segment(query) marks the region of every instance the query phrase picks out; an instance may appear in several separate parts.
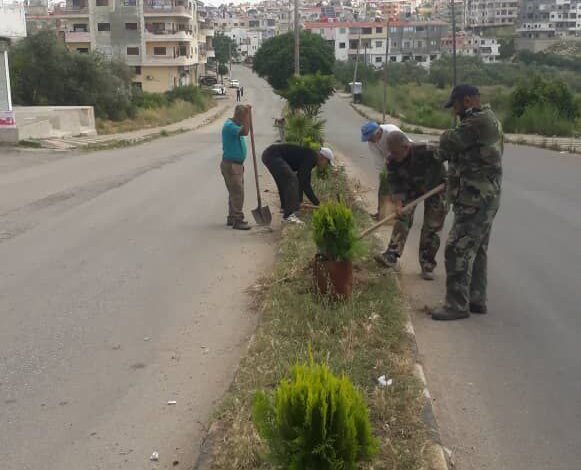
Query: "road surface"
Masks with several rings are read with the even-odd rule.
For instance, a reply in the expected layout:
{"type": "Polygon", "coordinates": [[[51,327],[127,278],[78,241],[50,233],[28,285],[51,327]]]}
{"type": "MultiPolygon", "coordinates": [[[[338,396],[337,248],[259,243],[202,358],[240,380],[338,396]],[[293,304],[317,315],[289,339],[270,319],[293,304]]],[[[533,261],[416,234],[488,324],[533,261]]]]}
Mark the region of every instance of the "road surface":
{"type": "MultiPolygon", "coordinates": [[[[581,188],[581,157],[561,154],[540,149],[507,145],[504,159],[504,189],[501,209],[494,226],[489,255],[490,314],[458,322],[435,323],[421,311],[423,306],[442,302],[444,291],[443,261],[438,268],[439,279],[432,284],[419,280],[417,257],[418,235],[421,217],[416,220],[413,237],[409,241],[404,262],[403,282],[415,312],[413,318],[422,362],[425,368],[444,442],[452,451],[458,469],[572,470],[581,468],[581,343],[581,188]]],[[[325,106],[326,134],[331,143],[348,157],[348,164],[374,197],[377,178],[376,163],[359,139],[358,128],[364,120],[350,108],[345,99],[335,97],[325,106]]]]}
{"type": "MultiPolygon", "coordinates": [[[[0,455],[1,470],[72,470],[170,468],[186,468],[194,462],[204,428],[213,406],[229,384],[256,320],[249,310],[244,291],[272,262],[276,236],[263,230],[237,232],[225,227],[226,192],[219,170],[219,121],[207,128],[135,147],[97,153],[56,155],[45,159],[39,154],[0,158],[0,455]],[[148,461],[153,451],[159,451],[160,463],[153,464],[148,461]]],[[[254,104],[258,146],[262,147],[275,138],[272,120],[280,108],[280,100],[245,69],[239,71],[246,98],[254,104]]],[[[256,202],[248,172],[246,206],[248,214],[256,202]]]]}

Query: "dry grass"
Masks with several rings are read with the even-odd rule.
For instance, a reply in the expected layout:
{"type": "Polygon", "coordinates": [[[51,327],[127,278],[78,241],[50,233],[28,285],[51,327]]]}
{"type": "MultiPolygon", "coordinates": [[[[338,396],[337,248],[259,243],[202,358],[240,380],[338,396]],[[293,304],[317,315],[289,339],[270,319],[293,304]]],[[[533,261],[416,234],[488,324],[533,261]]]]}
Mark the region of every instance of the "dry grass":
{"type": "MultiPolygon", "coordinates": [[[[262,284],[269,287],[255,301],[263,317],[227,397],[217,414],[211,435],[211,467],[219,469],[255,469],[270,468],[263,458],[263,445],[251,422],[251,407],[254,391],[258,389],[273,389],[295,362],[308,360],[310,350],[317,361],[326,362],[334,372],[347,374],[366,396],[376,436],[380,439],[381,450],[374,462],[365,464],[362,468],[391,469],[426,469],[424,449],[427,438],[421,416],[423,402],[421,386],[414,377],[410,339],[404,331],[405,318],[394,280],[376,267],[369,254],[356,262],[354,296],[345,303],[331,302],[314,294],[311,287],[311,277],[308,267],[315,253],[308,223],[306,227],[289,227],[285,232],[275,273],[262,284]],[[393,378],[393,386],[378,389],[377,378],[382,375],[393,378]]],[[[336,184],[333,180],[317,180],[316,192],[326,199],[335,198],[337,193],[346,195],[346,178],[342,171],[336,184]]],[[[368,216],[361,210],[354,208],[360,226],[368,222],[368,216]]],[[[353,206],[353,197],[347,196],[347,203],[353,206]]]]}
{"type": "Polygon", "coordinates": [[[134,118],[117,122],[108,120],[97,119],[97,130],[100,135],[128,132],[136,130],[160,127],[175,123],[192,117],[209,109],[216,104],[212,101],[208,100],[202,106],[181,100],[177,100],[168,106],[159,108],[139,108],[134,118]]]}

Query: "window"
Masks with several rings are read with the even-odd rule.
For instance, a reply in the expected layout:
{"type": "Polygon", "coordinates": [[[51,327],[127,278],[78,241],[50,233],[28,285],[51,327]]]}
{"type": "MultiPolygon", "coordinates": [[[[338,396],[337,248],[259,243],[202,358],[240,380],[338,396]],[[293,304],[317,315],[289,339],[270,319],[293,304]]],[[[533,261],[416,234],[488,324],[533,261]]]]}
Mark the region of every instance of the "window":
{"type": "Polygon", "coordinates": [[[73,27],[73,32],[88,32],[88,25],[86,24],[74,24],[73,27]]]}
{"type": "Polygon", "coordinates": [[[76,49],[78,53],[88,54],[89,53],[89,49],[87,48],[78,48],[76,49]]]}
{"type": "Polygon", "coordinates": [[[344,42],[340,42],[339,45],[339,49],[345,49],[346,47],[346,43],[344,42]]]}
{"type": "Polygon", "coordinates": [[[111,26],[110,23],[98,23],[98,31],[103,32],[108,32],[111,30],[111,26]]]}
{"type": "Polygon", "coordinates": [[[133,7],[137,6],[137,0],[125,0],[124,2],[124,6],[127,7],[133,7]]]}
{"type": "Polygon", "coordinates": [[[125,29],[128,30],[137,30],[137,23],[125,23],[125,29]]]}
{"type": "Polygon", "coordinates": [[[96,6],[100,7],[104,7],[109,6],[109,1],[107,0],[96,0],[96,6]]]}
{"type": "Polygon", "coordinates": [[[383,32],[383,28],[381,27],[376,27],[376,33],[381,33],[383,32]]]}
{"type": "Polygon", "coordinates": [[[166,48],[167,47],[154,47],[153,54],[157,56],[163,56],[167,55],[166,48]]]}
{"type": "Polygon", "coordinates": [[[138,66],[134,67],[135,76],[136,75],[141,75],[142,72],[141,67],[142,66],[138,66]]]}
{"type": "Polygon", "coordinates": [[[372,28],[368,27],[364,28],[363,27],[361,33],[365,35],[368,34],[372,34],[372,28]]]}
{"type": "Polygon", "coordinates": [[[382,61],[382,57],[378,56],[376,57],[375,58],[375,63],[381,63],[382,61]]]}
{"type": "Polygon", "coordinates": [[[142,90],[142,83],[140,82],[133,82],[132,85],[134,89],[142,90]]]}
{"type": "Polygon", "coordinates": [[[381,48],[382,46],[382,41],[376,41],[375,44],[376,48],[381,48]]]}
{"type": "Polygon", "coordinates": [[[410,49],[410,41],[405,41],[403,44],[403,48],[406,49],[410,49]]]}
{"type": "Polygon", "coordinates": [[[346,32],[346,28],[340,28],[340,34],[345,34],[346,32]]]}
{"type": "Polygon", "coordinates": [[[127,52],[127,56],[138,56],[139,54],[139,47],[127,47],[126,54],[127,52]]]}

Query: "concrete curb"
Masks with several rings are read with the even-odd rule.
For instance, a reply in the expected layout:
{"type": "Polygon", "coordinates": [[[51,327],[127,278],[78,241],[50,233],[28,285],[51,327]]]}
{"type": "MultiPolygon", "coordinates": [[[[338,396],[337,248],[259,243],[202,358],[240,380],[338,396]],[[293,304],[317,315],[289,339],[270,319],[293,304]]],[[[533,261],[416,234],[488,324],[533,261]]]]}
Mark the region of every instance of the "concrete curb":
{"type": "Polygon", "coordinates": [[[232,103],[222,103],[206,112],[180,122],[171,124],[167,126],[143,130],[142,135],[127,138],[117,137],[124,134],[120,134],[107,136],[99,136],[89,139],[76,138],[58,139],[47,139],[42,141],[44,148],[55,150],[70,150],[79,148],[91,151],[130,146],[149,142],[158,138],[174,136],[179,134],[196,130],[211,124],[223,116],[227,110],[231,108],[232,103]],[[179,127],[185,122],[207,114],[201,122],[189,127],[179,127]]]}
{"type": "MultiPolygon", "coordinates": [[[[451,462],[447,459],[445,447],[443,446],[439,428],[433,408],[432,398],[422,364],[418,360],[419,352],[416,336],[411,317],[411,308],[407,300],[404,295],[404,309],[407,317],[405,329],[412,342],[412,346],[414,365],[414,374],[421,383],[423,388],[424,402],[422,417],[427,428],[430,441],[430,447],[428,452],[429,458],[429,470],[450,470],[452,466],[451,462]]],[[[396,272],[393,276],[397,287],[400,292],[404,292],[401,282],[396,272]]],[[[376,236],[377,240],[382,241],[377,233],[376,236]]]]}
{"type": "MultiPolygon", "coordinates": [[[[543,136],[527,134],[505,134],[505,142],[517,145],[531,146],[575,155],[581,155],[581,139],[543,136]]],[[[408,124],[387,114],[391,122],[399,126],[403,126],[406,132],[414,134],[414,130],[421,130],[422,135],[437,136],[441,135],[443,131],[441,130],[408,124]]],[[[363,105],[350,103],[350,106],[360,115],[368,120],[381,121],[377,112],[363,105]]]]}

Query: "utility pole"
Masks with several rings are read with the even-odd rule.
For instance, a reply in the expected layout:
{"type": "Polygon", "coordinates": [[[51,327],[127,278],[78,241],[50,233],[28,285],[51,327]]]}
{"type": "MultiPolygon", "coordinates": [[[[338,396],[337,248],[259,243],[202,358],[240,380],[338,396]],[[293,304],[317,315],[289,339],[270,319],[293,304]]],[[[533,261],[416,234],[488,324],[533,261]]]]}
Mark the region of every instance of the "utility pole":
{"type": "Polygon", "coordinates": [[[231,48],[232,44],[232,39],[230,39],[229,44],[229,74],[230,80],[232,77],[232,52],[231,48]]]}
{"type": "Polygon", "coordinates": [[[389,19],[387,19],[386,24],[386,35],[385,54],[383,76],[383,104],[382,111],[383,109],[382,118],[382,123],[385,123],[386,119],[387,97],[387,87],[388,71],[387,69],[389,57],[389,19]]]}
{"type": "Polygon", "coordinates": [[[453,69],[453,86],[455,87],[457,84],[457,65],[456,58],[457,60],[456,41],[456,25],[455,4],[455,0],[451,0],[452,27],[452,36],[453,42],[452,47],[453,47],[452,51],[453,69]]]}
{"type": "Polygon", "coordinates": [[[299,14],[299,0],[294,0],[294,46],[294,53],[295,75],[300,77],[300,37],[299,14]]]}
{"type": "Polygon", "coordinates": [[[357,76],[359,57],[360,53],[361,31],[361,27],[359,27],[359,32],[358,36],[357,47],[356,60],[354,70],[354,75],[352,87],[352,100],[354,103],[355,99],[355,84],[357,80],[357,76]]]}

